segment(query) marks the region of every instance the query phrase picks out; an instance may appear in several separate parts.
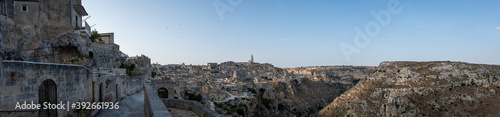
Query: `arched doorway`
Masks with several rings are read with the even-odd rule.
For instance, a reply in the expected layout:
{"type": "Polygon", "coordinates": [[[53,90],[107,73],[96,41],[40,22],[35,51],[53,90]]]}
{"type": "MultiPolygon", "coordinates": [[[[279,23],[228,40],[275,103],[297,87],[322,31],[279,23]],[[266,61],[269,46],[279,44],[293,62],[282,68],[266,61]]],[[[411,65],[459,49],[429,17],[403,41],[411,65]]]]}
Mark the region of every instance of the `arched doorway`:
{"type": "MultiPolygon", "coordinates": [[[[52,104],[56,104],[57,102],[57,87],[56,83],[52,80],[48,79],[48,80],[43,81],[39,88],[38,95],[39,93],[39,102],[42,106],[44,102],[49,102],[52,104]]],[[[42,117],[57,117],[57,110],[55,109],[43,109],[43,108],[39,110],[39,116],[42,117]]]]}
{"type": "Polygon", "coordinates": [[[159,89],[158,90],[158,94],[160,98],[168,98],[168,90],[165,88],[161,88],[159,89]]]}
{"type": "Polygon", "coordinates": [[[103,89],[104,91],[103,83],[100,83],[99,92],[99,102],[103,102],[104,100],[104,94],[103,89]]]}

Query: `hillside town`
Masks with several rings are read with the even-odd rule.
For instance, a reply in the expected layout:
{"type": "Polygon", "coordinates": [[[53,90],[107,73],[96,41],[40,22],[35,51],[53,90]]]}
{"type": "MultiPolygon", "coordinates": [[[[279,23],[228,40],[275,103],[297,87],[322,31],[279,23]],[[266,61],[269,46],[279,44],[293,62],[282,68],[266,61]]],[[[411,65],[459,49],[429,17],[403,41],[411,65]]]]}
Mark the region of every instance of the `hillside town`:
{"type": "Polygon", "coordinates": [[[121,38],[114,38],[121,33],[107,32],[100,32],[90,26],[87,20],[92,13],[87,11],[80,0],[0,0],[0,117],[24,117],[28,116],[51,117],[107,117],[111,116],[154,117],[253,117],[296,117],[365,116],[498,116],[500,83],[500,65],[478,64],[453,61],[425,61],[421,62],[405,61],[385,61],[376,66],[364,66],[342,65],[297,67],[287,68],[277,67],[271,63],[260,62],[261,56],[250,54],[247,61],[208,62],[202,65],[172,64],[165,65],[154,63],[148,55],[129,55],[120,49],[124,47],[114,43],[121,38]]]}

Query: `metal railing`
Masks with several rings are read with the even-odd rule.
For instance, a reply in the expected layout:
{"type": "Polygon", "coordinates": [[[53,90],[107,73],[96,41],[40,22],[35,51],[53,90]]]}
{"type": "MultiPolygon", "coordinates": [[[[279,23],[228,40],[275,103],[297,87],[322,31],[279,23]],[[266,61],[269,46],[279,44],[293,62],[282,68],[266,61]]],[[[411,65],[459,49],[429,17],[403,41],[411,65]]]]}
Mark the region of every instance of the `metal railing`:
{"type": "Polygon", "coordinates": [[[85,20],[85,29],[86,31],[90,36],[91,32],[91,28],[87,22],[85,20]]]}

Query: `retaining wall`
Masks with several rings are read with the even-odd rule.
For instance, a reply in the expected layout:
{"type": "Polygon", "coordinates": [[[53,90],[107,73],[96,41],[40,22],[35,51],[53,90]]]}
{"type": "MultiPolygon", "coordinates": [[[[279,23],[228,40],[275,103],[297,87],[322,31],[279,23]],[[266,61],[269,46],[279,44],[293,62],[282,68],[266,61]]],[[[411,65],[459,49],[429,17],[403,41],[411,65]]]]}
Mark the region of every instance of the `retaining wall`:
{"type": "Polygon", "coordinates": [[[166,107],[188,110],[192,111],[198,115],[200,117],[227,117],[224,115],[222,115],[212,110],[207,107],[196,101],[189,100],[175,99],[161,98],[163,99],[161,99],[166,107]]]}
{"type": "Polygon", "coordinates": [[[162,101],[159,97],[157,91],[150,86],[149,84],[145,83],[144,84],[144,107],[145,105],[144,109],[145,117],[172,117],[171,113],[168,110],[162,101]]]}

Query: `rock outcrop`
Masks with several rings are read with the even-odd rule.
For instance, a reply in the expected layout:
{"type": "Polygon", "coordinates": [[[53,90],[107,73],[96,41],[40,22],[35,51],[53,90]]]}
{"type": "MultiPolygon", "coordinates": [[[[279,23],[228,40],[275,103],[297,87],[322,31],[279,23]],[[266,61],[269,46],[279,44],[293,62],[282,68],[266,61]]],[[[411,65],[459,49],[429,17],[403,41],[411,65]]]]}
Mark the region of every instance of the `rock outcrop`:
{"type": "Polygon", "coordinates": [[[460,62],[443,62],[382,62],[376,70],[365,80],[360,81],[358,84],[338,97],[330,104],[321,110],[316,116],[495,116],[500,115],[499,107],[495,105],[500,104],[500,84],[499,80],[500,76],[500,66],[496,65],[472,64],[460,62]]]}

